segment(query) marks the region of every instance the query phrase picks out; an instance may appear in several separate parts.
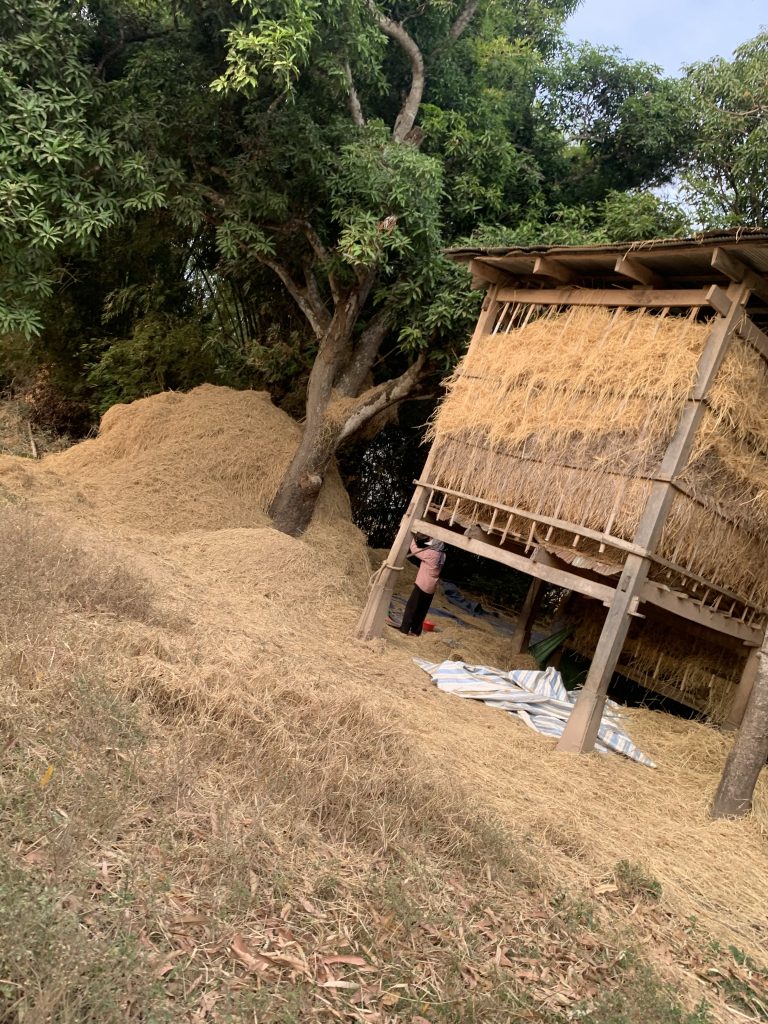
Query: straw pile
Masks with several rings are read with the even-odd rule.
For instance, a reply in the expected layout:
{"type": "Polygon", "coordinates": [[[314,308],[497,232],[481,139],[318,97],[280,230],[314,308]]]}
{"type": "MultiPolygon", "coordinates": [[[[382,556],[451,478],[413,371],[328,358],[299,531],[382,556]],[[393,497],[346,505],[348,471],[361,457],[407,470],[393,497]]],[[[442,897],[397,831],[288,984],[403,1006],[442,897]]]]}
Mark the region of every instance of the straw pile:
{"type": "MultiPolygon", "coordinates": [[[[590,974],[601,992],[627,984],[627,931],[636,928],[645,956],[667,959],[681,990],[698,1000],[715,990],[699,988],[683,946],[692,915],[701,923],[690,943],[704,951],[708,933],[768,960],[768,909],[763,898],[767,867],[768,779],[760,784],[754,816],[741,822],[711,822],[706,814],[730,741],[711,728],[647,712],[632,713],[629,732],[660,766],[655,772],[616,758],[564,758],[552,752],[553,743],[489,708],[446,697],[430,685],[411,657],[461,656],[492,664],[502,659],[503,639],[440,619],[442,632],[416,641],[394,633],[370,645],[351,641],[368,573],[362,539],[344,512],[320,517],[301,541],[277,534],[263,517],[280,461],[288,456],[298,428],[259,396],[205,388],[184,396],[159,396],[113,412],[101,437],[43,461],[0,458],[0,494],[33,514],[27,545],[0,543],[4,581],[16,566],[19,591],[0,595],[14,609],[27,608],[0,693],[0,722],[20,737],[4,749],[4,785],[22,812],[0,835],[29,877],[60,885],[89,942],[96,926],[128,928],[154,959],[144,973],[190,1003],[190,1019],[210,1019],[258,987],[281,1012],[306,975],[288,975],[294,964],[311,972],[306,998],[338,999],[354,989],[328,987],[323,956],[373,963],[378,973],[335,962],[334,977],[355,978],[383,1019],[437,1018],[421,1000],[449,999],[454,1019],[509,1020],[509,1003],[485,1014],[461,1002],[491,983],[493,993],[521,976],[527,1016],[538,1011],[541,990],[554,999],[592,999],[571,956],[599,945],[601,961],[618,963],[619,978],[590,974]],[[605,932],[566,933],[554,953],[546,935],[563,895],[586,899],[622,936],[605,946],[605,932]],[[621,860],[638,863],[664,887],[657,911],[622,901],[610,882],[621,860]],[[503,966],[504,978],[485,975],[500,950],[518,958],[534,946],[541,951],[539,981],[503,966]],[[472,953],[475,931],[482,926],[493,941],[472,953]],[[496,866],[500,849],[513,863],[512,879],[496,866]],[[511,900],[517,916],[499,923],[511,900]],[[409,1001],[393,1008],[392,993],[409,1001]]],[[[345,507],[344,494],[330,478],[324,509],[345,507]]],[[[66,946],[47,946],[40,963],[66,946]]]]}
{"type": "MultiPolygon", "coordinates": [[[[710,327],[697,319],[574,306],[566,312],[553,311],[477,340],[447,384],[447,394],[431,429],[436,448],[433,479],[444,486],[496,502],[583,525],[631,542],[666,448],[677,426],[710,327]]],[[[760,357],[737,338],[717,378],[706,420],[683,480],[694,496],[677,494],[658,551],[670,561],[763,606],[768,605],[768,576],[762,571],[768,560],[768,413],[768,375],[760,357]]],[[[531,523],[519,518],[512,529],[526,538],[531,523]]],[[[551,541],[569,543],[568,535],[555,533],[551,541]]],[[[591,553],[587,541],[579,549],[591,553]]]]}

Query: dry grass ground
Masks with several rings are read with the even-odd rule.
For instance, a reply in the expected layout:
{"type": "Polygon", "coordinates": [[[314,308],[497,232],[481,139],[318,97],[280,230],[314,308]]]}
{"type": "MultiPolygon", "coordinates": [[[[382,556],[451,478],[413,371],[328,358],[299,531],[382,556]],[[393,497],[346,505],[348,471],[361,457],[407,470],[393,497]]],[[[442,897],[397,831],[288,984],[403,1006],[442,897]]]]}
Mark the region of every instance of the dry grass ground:
{"type": "Polygon", "coordinates": [[[371,569],[363,539],[351,525],[340,481],[329,479],[316,519],[304,540],[293,540],[271,530],[264,511],[296,437],[296,427],[263,396],[205,387],[188,396],[164,395],[109,412],[99,438],[41,461],[0,458],[0,670],[0,1022],[253,1021],[280,1024],[302,1021],[432,1022],[589,1021],[599,1024],[768,1020],[765,976],[727,946],[766,963],[768,916],[764,895],[768,801],[763,783],[754,817],[738,824],[708,822],[705,810],[727,748],[727,738],[711,729],[649,713],[633,713],[630,732],[661,766],[656,773],[617,758],[560,759],[550,744],[499,712],[437,693],[411,656],[505,662],[503,641],[490,631],[440,622],[443,631],[416,642],[394,634],[368,645],[350,639],[371,569]]]}

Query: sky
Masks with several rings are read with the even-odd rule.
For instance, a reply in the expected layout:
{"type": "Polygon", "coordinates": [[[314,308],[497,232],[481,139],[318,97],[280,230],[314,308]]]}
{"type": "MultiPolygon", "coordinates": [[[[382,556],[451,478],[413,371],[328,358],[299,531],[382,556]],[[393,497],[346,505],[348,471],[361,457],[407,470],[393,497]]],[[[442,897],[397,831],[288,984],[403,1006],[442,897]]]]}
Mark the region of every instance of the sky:
{"type": "Polygon", "coordinates": [[[573,41],[587,40],[594,44],[618,47],[626,56],[660,65],[668,75],[678,75],[682,65],[719,56],[729,57],[735,47],[756,35],[764,25],[768,28],[768,4],[764,0],[631,0],[585,0],[566,24],[566,32],[573,41]]]}

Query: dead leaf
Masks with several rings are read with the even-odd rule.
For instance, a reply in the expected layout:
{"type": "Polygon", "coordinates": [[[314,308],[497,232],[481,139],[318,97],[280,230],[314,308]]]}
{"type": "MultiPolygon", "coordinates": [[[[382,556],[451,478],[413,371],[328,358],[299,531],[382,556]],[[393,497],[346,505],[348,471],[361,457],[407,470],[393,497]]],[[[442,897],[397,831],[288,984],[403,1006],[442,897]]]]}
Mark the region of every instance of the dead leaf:
{"type": "Polygon", "coordinates": [[[240,935],[236,935],[231,944],[230,949],[234,957],[251,971],[262,973],[267,970],[276,966],[270,958],[259,953],[253,953],[248,947],[244,939],[240,935]]]}
{"type": "Polygon", "coordinates": [[[298,899],[299,904],[305,911],[307,913],[314,917],[325,918],[327,915],[321,911],[313,903],[304,897],[298,899]]]}
{"type": "Polygon", "coordinates": [[[354,955],[330,955],[322,958],[322,963],[326,965],[339,963],[353,966],[364,967],[370,966],[363,957],[354,955]]]}

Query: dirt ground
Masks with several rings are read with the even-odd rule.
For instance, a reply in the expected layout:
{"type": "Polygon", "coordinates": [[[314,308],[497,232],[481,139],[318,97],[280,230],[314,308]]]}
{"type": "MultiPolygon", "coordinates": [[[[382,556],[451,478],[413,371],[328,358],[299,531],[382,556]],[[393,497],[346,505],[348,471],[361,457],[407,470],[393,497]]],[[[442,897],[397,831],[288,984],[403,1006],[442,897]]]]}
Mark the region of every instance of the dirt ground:
{"type": "MultiPolygon", "coordinates": [[[[327,480],[313,524],[304,539],[291,539],[272,529],[265,510],[298,437],[298,428],[263,395],[204,386],[187,395],[166,394],[109,410],[98,437],[39,460],[0,455],[0,508],[54,526],[78,563],[130,567],[147,585],[153,612],[127,616],[83,599],[67,620],[84,648],[90,643],[112,693],[146,703],[166,731],[167,749],[191,750],[219,735],[218,742],[248,745],[255,734],[269,738],[272,761],[262,763],[264,737],[251,776],[240,761],[199,770],[175,805],[183,818],[195,804],[209,825],[222,796],[258,807],[259,772],[270,774],[270,801],[289,774],[299,781],[285,795],[311,823],[332,819],[336,846],[349,858],[361,834],[379,859],[422,820],[446,830],[443,807],[461,794],[461,810],[451,810],[449,846],[466,826],[455,823],[490,815],[519,854],[518,868],[546,880],[548,891],[588,893],[609,926],[635,926],[653,963],[682,991],[690,1008],[712,988],[686,951],[686,927],[702,929],[700,947],[712,940],[768,964],[768,779],[761,780],[752,816],[739,822],[710,821],[706,812],[731,740],[711,727],[644,710],[628,711],[628,732],[659,767],[653,771],[613,754],[569,757],[554,753],[554,744],[504,713],[439,693],[412,657],[512,667],[505,637],[439,598],[435,606],[461,619],[433,616],[439,631],[408,639],[393,630],[370,644],[357,641],[353,633],[377,559],[351,521],[347,497],[335,472],[327,480]],[[661,899],[647,914],[639,902],[620,903],[619,863],[660,885],[661,899]],[[396,803],[413,808],[392,818],[396,803]],[[356,801],[371,810],[363,822],[356,801]]],[[[176,891],[182,894],[200,884],[195,852],[175,853],[176,891]]],[[[386,1008],[386,1003],[355,1019],[375,1021],[459,1019],[386,1008]]],[[[40,736],[24,748],[43,773],[52,756],[40,736]]],[[[716,1020],[760,1019],[726,1007],[720,994],[712,998],[716,1020]]],[[[567,995],[571,982],[558,971],[533,987],[567,995]]],[[[566,1020],[540,1011],[529,1017],[487,1015],[477,1019],[566,1020]]],[[[52,644],[50,665],[58,664],[74,640],[52,644]]],[[[18,670],[14,700],[22,700],[25,675],[18,670]]],[[[398,589],[405,596],[413,575],[407,570],[398,589]]],[[[197,1007],[197,1022],[219,1018],[197,1007]]],[[[132,814],[149,813],[138,795],[132,814]]],[[[24,857],[34,849],[17,843],[24,857]]]]}

